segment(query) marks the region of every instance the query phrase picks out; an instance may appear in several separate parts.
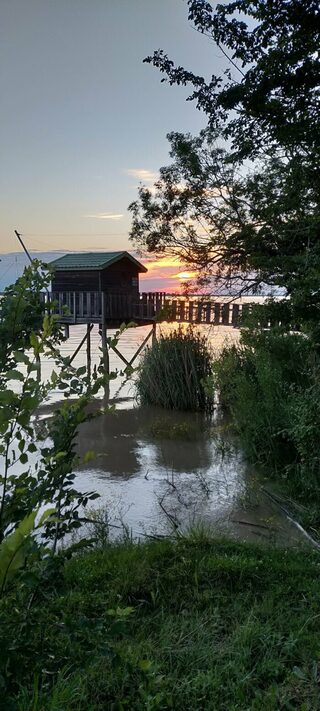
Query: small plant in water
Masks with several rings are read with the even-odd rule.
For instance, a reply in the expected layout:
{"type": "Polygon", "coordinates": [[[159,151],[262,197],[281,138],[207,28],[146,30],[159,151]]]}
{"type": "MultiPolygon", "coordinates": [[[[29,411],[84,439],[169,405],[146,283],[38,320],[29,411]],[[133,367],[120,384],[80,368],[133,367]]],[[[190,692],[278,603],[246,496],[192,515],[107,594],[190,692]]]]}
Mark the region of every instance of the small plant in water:
{"type": "Polygon", "coordinates": [[[173,422],[172,420],[164,418],[158,418],[151,423],[149,430],[151,436],[157,439],[184,440],[192,440],[196,438],[199,433],[196,427],[191,423],[186,420],[181,422],[173,422]]]}

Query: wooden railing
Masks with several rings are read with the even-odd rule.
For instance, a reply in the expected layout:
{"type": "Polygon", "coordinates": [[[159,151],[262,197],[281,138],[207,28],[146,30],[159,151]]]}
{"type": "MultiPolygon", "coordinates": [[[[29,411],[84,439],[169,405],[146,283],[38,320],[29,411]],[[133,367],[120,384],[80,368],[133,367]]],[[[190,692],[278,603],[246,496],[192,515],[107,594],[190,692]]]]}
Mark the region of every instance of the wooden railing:
{"type": "Polygon", "coordinates": [[[153,320],[160,309],[160,305],[142,295],[118,294],[109,294],[98,292],[53,292],[44,297],[53,304],[53,313],[59,315],[59,320],[66,323],[83,323],[107,321],[113,321],[144,320],[148,321],[153,320]]]}
{"type": "Polygon", "coordinates": [[[129,321],[148,322],[156,320],[161,321],[173,321],[183,323],[226,325],[237,326],[242,315],[251,310],[253,304],[245,304],[230,302],[224,303],[217,301],[215,297],[192,297],[186,298],[161,292],[142,293],[137,296],[128,294],[102,294],[98,292],[54,292],[44,295],[45,300],[51,302],[51,310],[58,315],[61,322],[68,323],[100,323],[103,319],[107,322],[118,321],[129,321]]]}

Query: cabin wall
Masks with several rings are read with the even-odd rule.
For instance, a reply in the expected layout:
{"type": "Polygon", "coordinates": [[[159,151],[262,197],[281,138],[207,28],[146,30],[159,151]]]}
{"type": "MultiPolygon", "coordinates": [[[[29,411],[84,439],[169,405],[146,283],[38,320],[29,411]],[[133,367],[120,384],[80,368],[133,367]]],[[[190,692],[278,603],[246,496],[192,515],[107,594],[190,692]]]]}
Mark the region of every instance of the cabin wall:
{"type": "Polygon", "coordinates": [[[134,295],[139,294],[139,275],[138,268],[128,259],[125,258],[113,264],[108,267],[101,272],[101,290],[110,293],[124,294],[123,293],[134,295]]]}
{"type": "Polygon", "coordinates": [[[52,292],[99,292],[100,290],[106,293],[136,295],[139,293],[139,275],[138,268],[129,260],[125,258],[101,270],[93,270],[56,270],[52,279],[52,292]]]}
{"type": "Polygon", "coordinates": [[[52,291],[55,292],[92,291],[92,292],[100,290],[99,272],[91,270],[78,270],[80,271],[72,270],[68,271],[64,270],[56,270],[52,279],[52,291]]]}

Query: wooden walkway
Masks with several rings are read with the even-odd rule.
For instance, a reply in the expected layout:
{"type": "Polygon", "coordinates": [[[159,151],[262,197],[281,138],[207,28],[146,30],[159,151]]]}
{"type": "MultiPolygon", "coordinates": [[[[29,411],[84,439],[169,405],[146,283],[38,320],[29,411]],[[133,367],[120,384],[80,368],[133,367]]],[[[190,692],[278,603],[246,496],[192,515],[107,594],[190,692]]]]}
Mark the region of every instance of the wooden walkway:
{"type": "Polygon", "coordinates": [[[241,316],[251,310],[251,304],[227,303],[220,302],[214,297],[192,297],[186,298],[161,292],[147,293],[141,293],[138,298],[123,294],[103,294],[99,292],[58,292],[45,295],[45,299],[53,304],[53,313],[59,316],[59,322],[67,324],[88,324],[104,322],[111,326],[125,322],[133,321],[140,325],[150,323],[167,321],[185,323],[238,326],[241,316]]]}

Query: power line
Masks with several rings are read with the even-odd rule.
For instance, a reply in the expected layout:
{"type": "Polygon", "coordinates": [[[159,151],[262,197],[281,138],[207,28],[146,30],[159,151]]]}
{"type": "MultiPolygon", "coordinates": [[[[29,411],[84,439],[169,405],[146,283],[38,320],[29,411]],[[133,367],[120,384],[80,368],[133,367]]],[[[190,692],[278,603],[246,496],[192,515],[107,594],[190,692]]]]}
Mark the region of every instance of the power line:
{"type": "Polygon", "coordinates": [[[0,282],[2,282],[4,278],[12,267],[14,266],[15,261],[13,260],[9,263],[10,264],[5,266],[7,267],[0,275],[0,282]]]}
{"type": "Polygon", "coordinates": [[[87,233],[23,233],[23,236],[28,237],[85,237],[89,238],[94,237],[101,237],[124,236],[128,236],[128,232],[114,233],[91,233],[85,232],[87,233]]]}

